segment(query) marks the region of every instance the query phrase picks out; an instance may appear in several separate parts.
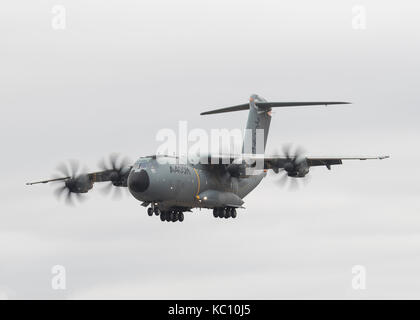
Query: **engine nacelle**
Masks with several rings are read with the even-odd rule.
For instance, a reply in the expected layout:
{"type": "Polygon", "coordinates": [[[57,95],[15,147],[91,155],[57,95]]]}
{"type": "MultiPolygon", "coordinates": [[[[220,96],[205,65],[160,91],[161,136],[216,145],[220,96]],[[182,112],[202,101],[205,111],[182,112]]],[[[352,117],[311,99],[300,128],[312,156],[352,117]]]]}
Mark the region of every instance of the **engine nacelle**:
{"type": "Polygon", "coordinates": [[[227,168],[227,170],[232,177],[236,177],[237,178],[246,176],[246,165],[244,164],[230,164],[227,168]]]}
{"type": "Polygon", "coordinates": [[[287,171],[287,175],[290,177],[305,177],[309,172],[309,167],[306,159],[303,160],[297,163],[293,163],[291,162],[286,165],[285,165],[284,169],[287,171]]]}
{"type": "Polygon", "coordinates": [[[66,180],[64,185],[68,188],[70,192],[75,193],[87,193],[93,186],[93,182],[90,180],[88,175],[80,175],[80,176],[66,180]]]}

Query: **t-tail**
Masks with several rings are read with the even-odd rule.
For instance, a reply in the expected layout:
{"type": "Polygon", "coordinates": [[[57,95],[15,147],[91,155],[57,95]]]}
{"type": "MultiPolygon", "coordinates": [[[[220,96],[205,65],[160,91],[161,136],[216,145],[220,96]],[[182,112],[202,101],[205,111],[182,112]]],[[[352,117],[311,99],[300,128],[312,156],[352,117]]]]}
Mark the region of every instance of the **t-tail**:
{"type": "Polygon", "coordinates": [[[230,112],[245,110],[249,110],[248,118],[244,138],[242,153],[264,154],[271,120],[271,112],[273,107],[290,107],[307,106],[345,104],[349,104],[349,102],[323,101],[325,102],[269,102],[260,96],[254,94],[249,97],[249,103],[213,110],[201,113],[201,115],[205,115],[230,112]]]}

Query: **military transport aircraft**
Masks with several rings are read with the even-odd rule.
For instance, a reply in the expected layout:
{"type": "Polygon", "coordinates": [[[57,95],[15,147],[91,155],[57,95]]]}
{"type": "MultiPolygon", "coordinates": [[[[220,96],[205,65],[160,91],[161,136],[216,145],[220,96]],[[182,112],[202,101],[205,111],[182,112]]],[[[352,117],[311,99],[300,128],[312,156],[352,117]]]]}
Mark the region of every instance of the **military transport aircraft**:
{"type": "Polygon", "coordinates": [[[281,156],[264,156],[264,152],[271,120],[271,109],[277,107],[288,107],[343,104],[348,102],[269,102],[257,95],[252,95],[248,103],[200,113],[205,115],[245,110],[249,110],[242,154],[235,156],[209,155],[207,161],[199,161],[179,163],[176,157],[165,155],[157,155],[141,157],[133,164],[124,159],[120,160],[116,155],[111,155],[110,160],[101,164],[101,171],[89,173],[79,173],[77,164],[71,161],[69,166],[62,164],[58,168],[62,175],[52,179],[26,183],[29,185],[54,182],[62,184],[55,192],[57,196],[65,196],[67,202],[72,202],[73,195],[80,199],[82,193],[87,193],[95,183],[108,182],[110,188],[127,187],[132,196],[142,202],[142,206],[147,207],[148,216],[157,215],[163,221],[184,221],[184,212],[190,212],[194,208],[204,208],[213,209],[214,218],[236,218],[238,208],[243,208],[244,197],[257,187],[269,170],[283,174],[282,181],[289,179],[293,181],[304,178],[312,166],[324,166],[330,170],[332,165],[339,165],[345,160],[385,159],[389,156],[350,158],[313,158],[304,156],[299,149],[292,154],[289,147],[285,147],[281,156]],[[262,140],[262,154],[257,154],[258,142],[262,140]],[[249,146],[250,152],[246,152],[246,142],[249,146]]]}

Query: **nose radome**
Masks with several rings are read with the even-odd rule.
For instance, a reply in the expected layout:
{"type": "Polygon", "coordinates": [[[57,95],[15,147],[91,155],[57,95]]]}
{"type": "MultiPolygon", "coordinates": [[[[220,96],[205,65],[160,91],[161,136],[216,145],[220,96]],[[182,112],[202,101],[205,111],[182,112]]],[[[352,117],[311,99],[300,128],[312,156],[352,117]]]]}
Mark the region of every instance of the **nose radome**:
{"type": "Polygon", "coordinates": [[[128,185],[130,189],[136,192],[142,192],[146,191],[149,186],[150,182],[149,177],[146,171],[142,170],[138,172],[134,171],[129,176],[128,185]]]}

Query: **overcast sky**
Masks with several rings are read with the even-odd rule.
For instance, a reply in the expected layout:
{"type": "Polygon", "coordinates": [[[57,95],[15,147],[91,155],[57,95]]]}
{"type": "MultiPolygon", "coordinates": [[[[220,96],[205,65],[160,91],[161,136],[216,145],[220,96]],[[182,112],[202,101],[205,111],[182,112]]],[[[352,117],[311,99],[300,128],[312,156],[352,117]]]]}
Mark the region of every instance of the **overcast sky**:
{"type": "Polygon", "coordinates": [[[418,3],[406,1],[235,1],[97,1],[64,0],[58,1],[3,1],[0,5],[0,136],[2,150],[0,196],[0,298],[198,298],[213,299],[236,298],[420,298],[420,286],[419,117],[420,27],[418,3]],[[310,183],[294,192],[278,186],[276,175],[270,175],[247,197],[237,219],[214,219],[209,209],[187,214],[183,223],[163,223],[156,217],[149,217],[140,203],[128,195],[119,200],[101,194],[95,186],[84,203],[70,208],[55,198],[49,185],[25,186],[27,181],[51,177],[58,163],[69,158],[78,159],[91,170],[96,170],[98,160],[112,152],[119,152],[132,158],[155,153],[159,145],[155,134],[162,128],[177,128],[180,120],[188,121],[189,128],[244,128],[247,117],[247,111],[201,117],[199,113],[206,110],[244,103],[253,92],[271,101],[340,100],[354,102],[348,106],[278,109],[274,111],[266,152],[273,153],[287,143],[303,146],[309,155],[326,156],[391,155],[391,160],[347,163],[329,171],[324,168],[312,169],[310,183]],[[352,290],[352,268],[356,265],[366,266],[366,290],[352,290]],[[62,264],[66,270],[66,290],[53,290],[51,267],[62,264]],[[54,29],[52,8],[59,3],[66,9],[66,29],[54,29]],[[354,29],[355,6],[361,4],[366,11],[365,29],[354,29]]]}

